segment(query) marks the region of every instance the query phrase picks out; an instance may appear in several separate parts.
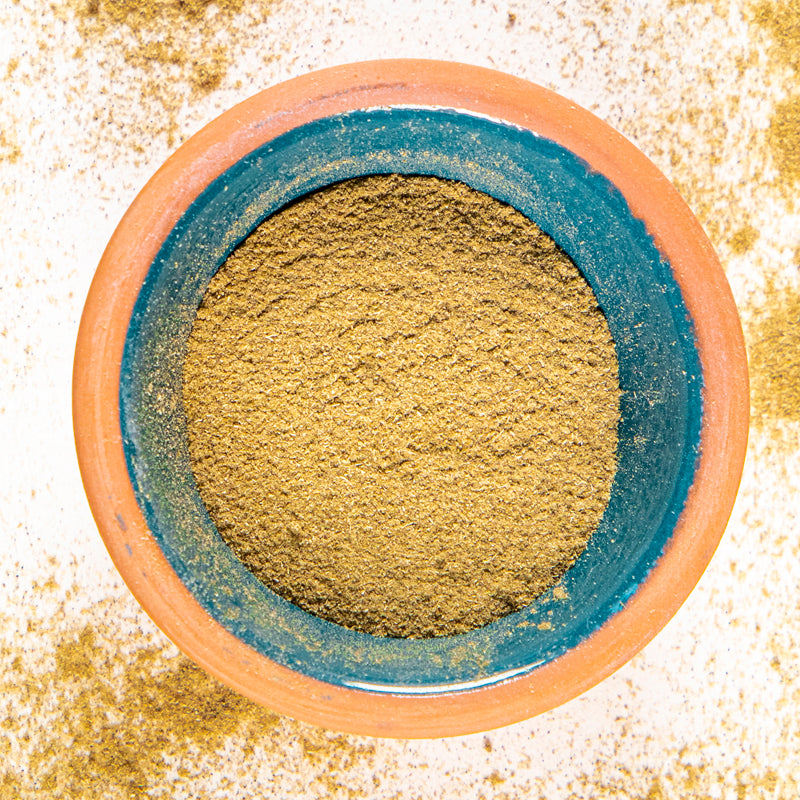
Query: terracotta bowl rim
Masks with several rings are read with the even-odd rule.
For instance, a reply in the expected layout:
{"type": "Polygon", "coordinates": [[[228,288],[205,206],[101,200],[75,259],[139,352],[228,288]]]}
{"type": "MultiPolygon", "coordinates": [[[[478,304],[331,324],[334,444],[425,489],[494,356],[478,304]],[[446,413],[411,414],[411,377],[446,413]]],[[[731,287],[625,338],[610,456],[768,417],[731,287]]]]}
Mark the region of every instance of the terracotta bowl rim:
{"type": "Polygon", "coordinates": [[[314,72],[267,89],[220,116],[181,146],[149,181],[121,220],[100,261],[85,305],[77,341],[73,379],[73,415],[77,454],[86,492],[102,537],[125,582],[154,621],[190,658],[237,691],[277,711],[321,726],[366,735],[418,738],[478,732],[531,717],[575,697],[622,666],[668,622],[699,580],[723,533],[734,502],[744,462],[749,414],[747,362],[739,317],[724,272],[700,224],[667,179],[632,143],[587,111],[548,90],[518,78],[483,68],[441,61],[395,60],[351,64],[314,72]],[[181,215],[210,182],[252,150],[281,134],[313,120],[357,109],[405,105],[453,108],[484,115],[526,128],[571,150],[617,187],[669,262],[693,320],[704,385],[700,456],[686,504],[663,556],[624,608],[574,649],[525,675],[476,689],[433,695],[381,694],[327,684],[278,665],[240,641],[209,616],[179,579],[153,538],[137,504],[125,461],[119,421],[119,377],[126,332],[138,291],[159,248],[181,215]]]}

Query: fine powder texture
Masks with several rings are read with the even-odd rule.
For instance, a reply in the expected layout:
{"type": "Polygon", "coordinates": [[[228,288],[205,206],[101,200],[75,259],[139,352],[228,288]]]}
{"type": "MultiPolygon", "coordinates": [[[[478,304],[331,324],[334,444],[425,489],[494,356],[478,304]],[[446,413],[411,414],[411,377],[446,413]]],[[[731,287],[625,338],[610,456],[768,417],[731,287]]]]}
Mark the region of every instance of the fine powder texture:
{"type": "Polygon", "coordinates": [[[210,283],[189,339],[182,380],[191,458],[199,492],[221,535],[246,566],[272,590],[311,613],[358,631],[392,637],[427,637],[467,632],[520,609],[557,582],[585,548],[606,507],[615,471],[620,392],[614,343],[594,294],[574,264],[539,228],[511,207],[463,185],[433,177],[389,175],[353,179],[308,195],[264,221],[231,255],[210,283]]]}

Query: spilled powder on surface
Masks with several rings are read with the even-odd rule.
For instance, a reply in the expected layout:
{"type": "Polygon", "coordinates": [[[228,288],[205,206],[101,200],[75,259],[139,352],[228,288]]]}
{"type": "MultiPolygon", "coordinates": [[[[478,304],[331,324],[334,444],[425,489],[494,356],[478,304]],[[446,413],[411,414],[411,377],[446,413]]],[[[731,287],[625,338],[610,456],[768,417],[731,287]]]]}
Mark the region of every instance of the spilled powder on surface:
{"type": "Polygon", "coordinates": [[[787,192],[793,192],[800,181],[800,94],[779,103],[776,107],[770,122],[769,135],[769,142],[781,181],[787,192]]]}
{"type": "Polygon", "coordinates": [[[771,421],[800,422],[800,292],[791,289],[779,290],[772,285],[767,293],[767,301],[762,308],[751,310],[749,322],[750,339],[749,358],[752,388],[753,419],[759,426],[771,421]]]}
{"type": "MultiPolygon", "coordinates": [[[[540,742],[520,729],[511,748],[504,731],[455,739],[453,772],[444,772],[430,743],[394,742],[327,731],[273,714],[226,688],[175,651],[156,631],[129,630],[120,620],[131,612],[132,600],[126,595],[94,603],[86,615],[67,610],[63,598],[57,612],[46,618],[28,617],[27,636],[37,639],[32,653],[20,631],[15,644],[0,645],[0,800],[145,800],[152,797],[234,799],[301,797],[330,800],[423,798],[465,795],[495,800],[549,797],[548,783],[528,777],[525,761],[540,754],[540,742]],[[432,769],[447,787],[433,794],[422,789],[432,769]]],[[[657,774],[634,765],[621,769],[617,759],[599,760],[593,772],[574,775],[570,791],[557,794],[565,800],[633,800],[720,797],[731,791],[750,800],[790,800],[800,787],[792,775],[759,762],[754,754],[741,754],[735,774],[715,762],[715,733],[707,739],[657,751],[666,768],[657,774]]],[[[788,692],[796,673],[794,649],[776,650],[773,667],[785,674],[788,692]]],[[[37,596],[48,601],[69,596],[51,579],[37,589],[37,596]]],[[[623,707],[613,735],[621,746],[631,734],[623,707]]],[[[16,627],[10,619],[0,618],[8,630],[16,627]]]]}
{"type": "MultiPolygon", "coordinates": [[[[262,44],[261,64],[272,63],[286,48],[269,21],[282,0],[142,0],[61,0],[51,6],[46,23],[18,54],[5,68],[10,93],[22,91],[47,99],[62,115],[66,109],[81,131],[95,139],[94,145],[104,151],[112,144],[140,157],[148,155],[155,145],[171,149],[184,138],[185,128],[198,128],[198,108],[215,90],[240,88],[241,78],[230,79],[229,72],[256,40],[262,44]]],[[[41,12],[34,0],[21,0],[15,13],[38,17],[41,12]]],[[[8,148],[0,141],[0,159],[7,157],[17,143],[12,140],[8,148]]],[[[35,136],[35,125],[26,138],[35,136]]]]}
{"type": "Polygon", "coordinates": [[[753,7],[753,20],[768,31],[773,41],[773,46],[776,57],[782,63],[796,71],[800,71],[800,6],[793,0],[779,0],[779,2],[771,2],[767,1],[756,3],[753,7]]]}
{"type": "Polygon", "coordinates": [[[770,38],[770,50],[777,68],[787,70],[792,77],[787,83],[788,95],[775,105],[767,134],[767,139],[784,195],[792,199],[796,196],[796,186],[800,179],[800,6],[793,0],[782,0],[778,2],[761,2],[755,5],[752,12],[754,22],[768,33],[770,38]]]}
{"type": "Polygon", "coordinates": [[[155,0],[66,0],[84,44],[75,50],[74,56],[81,61],[91,59],[93,52],[101,53],[113,72],[123,65],[127,79],[138,77],[140,81],[139,100],[161,108],[161,114],[152,118],[151,127],[155,133],[166,133],[168,147],[174,146],[179,125],[178,115],[185,104],[220,87],[232,60],[244,45],[247,27],[260,24],[267,18],[277,0],[155,0]]]}
{"type": "Polygon", "coordinates": [[[220,796],[226,795],[225,781],[234,786],[253,759],[288,760],[295,774],[287,778],[289,786],[299,785],[321,797],[352,771],[351,791],[331,791],[329,796],[346,797],[365,796],[359,787],[372,785],[370,770],[360,768],[373,762],[376,752],[374,741],[325,731],[278,716],[230,690],[156,637],[126,635],[113,623],[114,607],[128,601],[110,601],[99,604],[87,620],[39,621],[33,625],[39,641],[52,648],[50,658],[31,661],[22,649],[4,646],[0,651],[0,800],[26,800],[43,797],[88,800],[141,800],[148,797],[195,796],[194,784],[216,774],[220,796]]]}
{"type": "Polygon", "coordinates": [[[750,251],[759,237],[759,231],[751,225],[747,224],[734,232],[730,239],[730,245],[732,250],[735,255],[743,255],[750,251]]]}

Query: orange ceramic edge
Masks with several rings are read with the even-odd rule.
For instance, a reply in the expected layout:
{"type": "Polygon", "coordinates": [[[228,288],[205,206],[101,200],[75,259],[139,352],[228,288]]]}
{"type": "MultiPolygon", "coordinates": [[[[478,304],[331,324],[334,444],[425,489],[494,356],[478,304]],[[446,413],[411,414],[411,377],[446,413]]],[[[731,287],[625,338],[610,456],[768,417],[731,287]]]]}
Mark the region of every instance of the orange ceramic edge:
{"type": "Polygon", "coordinates": [[[73,411],[77,453],[87,495],[103,539],[119,571],[143,607],[168,636],[196,662],[241,693],[277,711],[316,724],[353,733],[411,738],[453,735],[490,729],[531,717],[577,696],[624,664],[666,624],[697,582],[720,539],[732,507],[744,459],[749,415],[746,358],[739,319],[723,271],[697,220],[668,181],[640,151],[605,123],[561,97],[524,80],[490,70],[448,62],[399,60],[345,65],[296,78],[250,98],[213,121],[172,155],[137,197],[116,230],[102,258],[90,290],[79,330],[73,379],[73,411]],[[141,282],[166,235],[189,204],[216,176],[260,144],[313,119],[358,108],[407,104],[462,108],[527,127],[571,149],[620,188],[637,217],[644,219],[659,248],[670,260],[696,326],[697,343],[704,374],[704,416],[697,476],[667,551],[626,607],[578,647],[527,675],[494,686],[458,693],[424,697],[376,694],[329,685],[279,666],[239,641],[202,609],[172,570],[146,526],[129,481],[119,429],[119,372],[127,325],[141,282]]]}

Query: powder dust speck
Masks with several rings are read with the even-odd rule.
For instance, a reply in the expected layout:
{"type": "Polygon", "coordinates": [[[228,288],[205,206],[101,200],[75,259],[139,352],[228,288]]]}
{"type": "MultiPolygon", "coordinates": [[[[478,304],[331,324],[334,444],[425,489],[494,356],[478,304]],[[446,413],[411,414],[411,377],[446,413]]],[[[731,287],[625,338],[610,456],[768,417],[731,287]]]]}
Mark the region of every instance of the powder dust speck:
{"type": "Polygon", "coordinates": [[[731,237],[730,242],[731,249],[735,255],[743,255],[751,250],[759,236],[759,231],[751,225],[748,224],[735,231],[731,237]]]}

